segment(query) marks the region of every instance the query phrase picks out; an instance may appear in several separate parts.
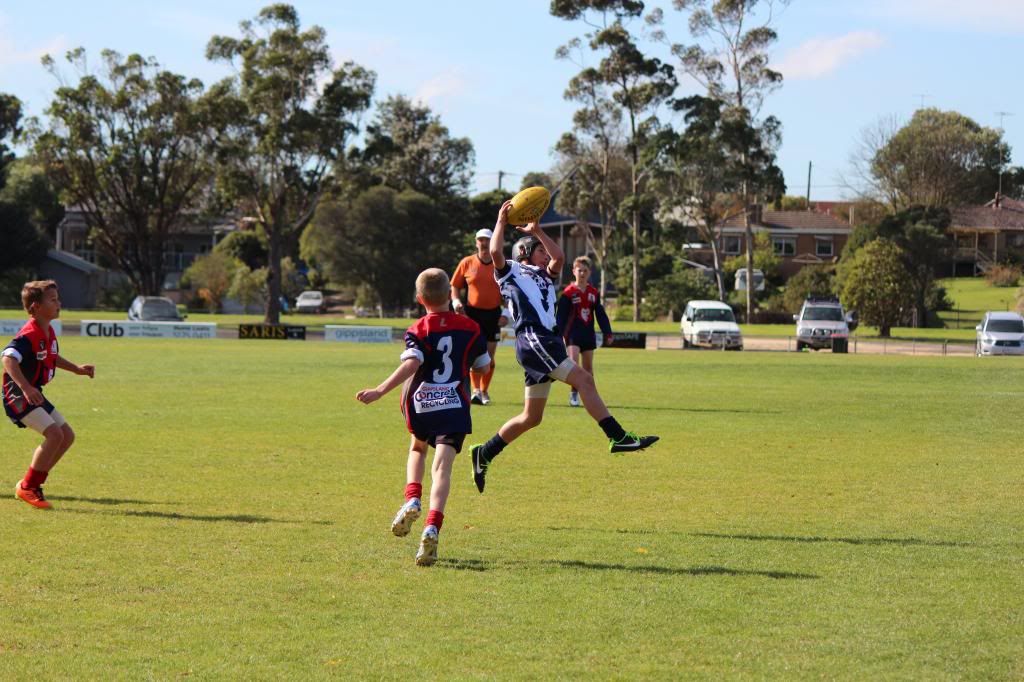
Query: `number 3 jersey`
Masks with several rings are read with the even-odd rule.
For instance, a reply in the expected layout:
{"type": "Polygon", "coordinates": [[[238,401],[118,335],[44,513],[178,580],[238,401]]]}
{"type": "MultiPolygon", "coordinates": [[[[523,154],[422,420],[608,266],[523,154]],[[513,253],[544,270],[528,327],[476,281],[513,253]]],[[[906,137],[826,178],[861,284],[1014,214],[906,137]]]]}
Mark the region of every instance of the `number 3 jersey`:
{"type": "Polygon", "coordinates": [[[420,359],[421,365],[403,388],[402,409],[410,432],[420,437],[472,433],[468,390],[469,368],[485,368],[491,363],[485,340],[477,323],[465,316],[450,312],[426,314],[405,332],[405,350],[400,357],[402,361],[412,358],[420,359]]]}

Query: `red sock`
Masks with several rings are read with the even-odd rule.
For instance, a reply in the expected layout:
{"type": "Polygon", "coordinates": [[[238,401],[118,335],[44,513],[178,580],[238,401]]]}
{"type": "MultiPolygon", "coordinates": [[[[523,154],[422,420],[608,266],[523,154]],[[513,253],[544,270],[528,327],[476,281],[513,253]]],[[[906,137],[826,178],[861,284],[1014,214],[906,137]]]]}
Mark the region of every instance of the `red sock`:
{"type": "Polygon", "coordinates": [[[408,500],[415,498],[421,498],[422,492],[422,483],[408,483],[405,488],[405,499],[408,500]]]}
{"type": "Polygon", "coordinates": [[[21,484],[23,489],[32,489],[40,487],[45,481],[48,475],[48,471],[39,471],[29,467],[21,484]]]}
{"type": "Polygon", "coordinates": [[[428,513],[425,525],[429,526],[434,525],[439,532],[441,528],[444,518],[443,512],[431,509],[428,513]]]}

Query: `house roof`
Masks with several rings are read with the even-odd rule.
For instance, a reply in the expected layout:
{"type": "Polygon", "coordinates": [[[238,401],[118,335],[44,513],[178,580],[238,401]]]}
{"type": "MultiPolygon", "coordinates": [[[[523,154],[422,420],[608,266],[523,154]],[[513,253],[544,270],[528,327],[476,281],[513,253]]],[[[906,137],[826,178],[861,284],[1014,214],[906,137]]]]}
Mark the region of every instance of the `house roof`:
{"type": "Polygon", "coordinates": [[[559,213],[554,208],[559,190],[556,190],[552,195],[547,209],[541,217],[539,224],[542,227],[555,227],[565,225],[575,225],[581,223],[586,223],[593,227],[601,227],[601,223],[592,216],[585,220],[585,219],[559,213]]]}
{"type": "Polygon", "coordinates": [[[91,273],[104,272],[102,268],[72,253],[50,248],[47,252],[47,257],[64,265],[78,270],[85,273],[91,273]]]}
{"type": "Polygon", "coordinates": [[[1024,202],[1018,201],[1004,197],[1000,197],[998,202],[994,199],[983,205],[963,206],[951,210],[951,220],[950,229],[961,231],[1024,231],[1024,202]]]}
{"type": "MultiPolygon", "coordinates": [[[[762,213],[760,220],[751,220],[752,226],[762,229],[767,229],[772,232],[813,233],[821,234],[826,233],[848,233],[852,230],[848,223],[833,216],[815,211],[777,211],[767,210],[762,213]]],[[[743,215],[738,215],[729,219],[723,226],[727,229],[743,229],[743,215]]]]}

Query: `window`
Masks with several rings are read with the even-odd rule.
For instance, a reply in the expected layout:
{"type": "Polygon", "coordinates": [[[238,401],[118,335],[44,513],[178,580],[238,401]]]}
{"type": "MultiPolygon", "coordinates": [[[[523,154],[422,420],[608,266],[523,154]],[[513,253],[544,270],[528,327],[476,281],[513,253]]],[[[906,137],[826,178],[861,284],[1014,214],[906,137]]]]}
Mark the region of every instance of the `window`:
{"type": "Polygon", "coordinates": [[[815,255],[819,257],[833,257],[833,242],[831,238],[826,238],[816,237],[815,240],[816,246],[815,251],[815,255]]]}
{"type": "Polygon", "coordinates": [[[794,256],[796,253],[796,242],[794,238],[773,238],[773,251],[775,255],[782,256],[794,256]]]}
{"type": "Polygon", "coordinates": [[[723,253],[733,255],[741,253],[741,237],[737,236],[725,236],[723,239],[723,253]]]}

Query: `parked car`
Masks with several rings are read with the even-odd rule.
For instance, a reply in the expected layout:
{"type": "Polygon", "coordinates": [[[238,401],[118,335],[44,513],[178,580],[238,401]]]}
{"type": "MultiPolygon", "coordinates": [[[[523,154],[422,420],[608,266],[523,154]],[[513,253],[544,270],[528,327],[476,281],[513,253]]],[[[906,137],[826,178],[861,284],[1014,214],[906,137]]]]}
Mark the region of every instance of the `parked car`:
{"type": "Polygon", "coordinates": [[[295,302],[295,311],[299,313],[313,313],[320,314],[326,312],[326,301],[321,291],[303,291],[297,298],[295,302]]]}
{"type": "Polygon", "coordinates": [[[812,297],[805,300],[800,312],[793,316],[796,326],[796,351],[808,348],[815,350],[830,348],[833,353],[847,353],[849,334],[858,326],[855,314],[846,314],[838,298],[834,297],[812,297]]]}
{"type": "Polygon", "coordinates": [[[132,302],[128,310],[128,319],[135,321],[182,321],[186,316],[180,314],[176,305],[170,298],[155,296],[137,296],[132,302]]]}
{"type": "MultiPolygon", "coordinates": [[[[747,285],[747,272],[746,268],[741,268],[735,272],[734,289],[738,291],[746,291],[747,285]]],[[[753,273],[754,291],[765,291],[765,277],[763,271],[759,269],[754,269],[753,273]]]]}
{"type": "Polygon", "coordinates": [[[689,302],[684,311],[680,326],[684,349],[695,346],[713,348],[723,348],[729,350],[743,350],[743,339],[731,307],[719,301],[709,300],[695,300],[689,302]]]}
{"type": "Polygon", "coordinates": [[[983,318],[982,323],[976,326],[976,355],[981,356],[1004,355],[1024,355],[1024,319],[1020,314],[1013,312],[987,312],[983,318]]]}

